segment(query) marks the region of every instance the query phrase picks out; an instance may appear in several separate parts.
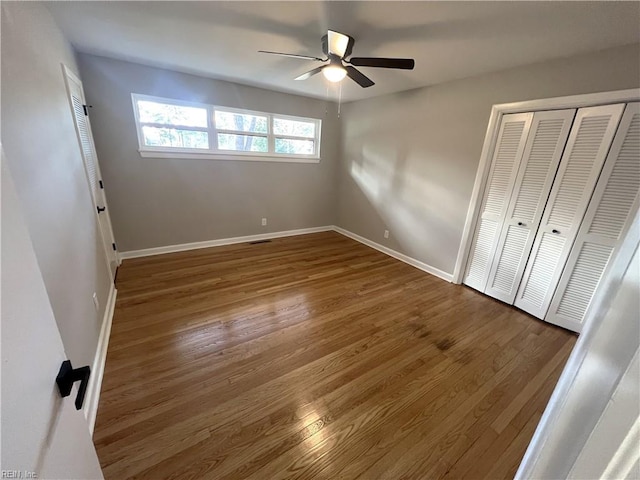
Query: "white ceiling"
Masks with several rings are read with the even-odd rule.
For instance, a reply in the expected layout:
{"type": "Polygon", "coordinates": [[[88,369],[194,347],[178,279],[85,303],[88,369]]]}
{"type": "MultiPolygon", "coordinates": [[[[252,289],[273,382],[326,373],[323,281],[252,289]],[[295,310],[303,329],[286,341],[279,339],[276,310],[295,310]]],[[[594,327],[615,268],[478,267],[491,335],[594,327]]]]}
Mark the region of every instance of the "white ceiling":
{"type": "MultiPolygon", "coordinates": [[[[328,82],[319,74],[306,81],[293,81],[294,77],[319,65],[315,62],[256,53],[262,49],[322,57],[320,38],[330,28],[355,37],[354,56],[410,57],[417,61],[414,71],[392,70],[360,67],[377,84],[364,90],[349,79],[343,81],[342,101],[357,100],[532,63],[640,41],[640,2],[379,2],[375,1],[345,2],[217,2],[123,2],[46,2],[69,41],[80,51],[313,97],[326,98],[328,82]]],[[[331,84],[329,96],[337,99],[338,88],[331,84]]]]}

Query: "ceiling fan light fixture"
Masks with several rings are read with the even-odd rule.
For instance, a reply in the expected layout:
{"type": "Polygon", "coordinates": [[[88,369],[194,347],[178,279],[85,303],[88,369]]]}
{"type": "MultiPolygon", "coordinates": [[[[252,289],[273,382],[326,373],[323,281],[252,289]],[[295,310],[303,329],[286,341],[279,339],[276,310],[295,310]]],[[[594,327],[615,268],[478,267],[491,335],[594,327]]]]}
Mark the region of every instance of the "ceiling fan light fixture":
{"type": "Polygon", "coordinates": [[[347,76],[361,87],[366,88],[376,85],[373,81],[356,68],[357,66],[379,68],[413,70],[416,62],[410,58],[357,57],[350,56],[355,41],[353,37],[329,29],[327,33],[321,37],[322,50],[326,57],[322,58],[304,55],[261,50],[258,52],[308,60],[312,60],[324,63],[328,61],[329,63],[312,69],[296,77],[295,81],[306,80],[322,72],[325,78],[332,83],[339,83],[347,76]],[[343,62],[347,63],[346,67],[343,62]]]}
{"type": "Polygon", "coordinates": [[[325,78],[329,81],[335,83],[339,82],[344,79],[347,73],[346,69],[341,65],[333,63],[328,65],[321,70],[325,78]]]}

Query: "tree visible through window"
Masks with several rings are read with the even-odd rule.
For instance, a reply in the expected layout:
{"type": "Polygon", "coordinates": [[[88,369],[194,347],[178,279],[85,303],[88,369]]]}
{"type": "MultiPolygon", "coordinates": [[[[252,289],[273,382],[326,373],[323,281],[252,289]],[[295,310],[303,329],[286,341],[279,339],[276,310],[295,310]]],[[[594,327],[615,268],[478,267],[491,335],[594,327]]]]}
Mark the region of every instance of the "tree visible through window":
{"type": "Polygon", "coordinates": [[[319,158],[320,120],[311,118],[291,117],[282,115],[198,104],[132,94],[140,143],[140,151],[223,153],[251,155],[262,155],[319,158]]]}
{"type": "Polygon", "coordinates": [[[149,101],[139,101],[138,105],[140,122],[148,123],[142,129],[146,145],[152,146],[177,147],[205,149],[209,148],[207,129],[207,108],[202,108],[165,104],[149,101]],[[193,130],[188,127],[199,127],[205,130],[193,130]]]}
{"type": "Polygon", "coordinates": [[[268,152],[268,117],[249,114],[229,112],[215,109],[215,127],[218,132],[218,148],[222,150],[229,150],[253,152],[268,152]],[[265,135],[243,135],[244,132],[265,135]],[[222,131],[226,133],[219,133],[222,131]]]}

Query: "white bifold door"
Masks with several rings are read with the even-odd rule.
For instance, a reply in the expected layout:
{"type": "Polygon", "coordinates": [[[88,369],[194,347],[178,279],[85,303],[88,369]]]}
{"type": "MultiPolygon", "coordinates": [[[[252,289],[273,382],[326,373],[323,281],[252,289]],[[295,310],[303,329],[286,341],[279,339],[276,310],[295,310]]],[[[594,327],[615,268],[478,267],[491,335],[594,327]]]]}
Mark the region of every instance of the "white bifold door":
{"type": "Polygon", "coordinates": [[[545,319],[550,322],[575,331],[581,331],[583,324],[583,318],[601,278],[605,275],[613,257],[630,228],[640,202],[640,103],[631,103],[626,106],[625,111],[613,143],[567,261],[545,319]]]}
{"type": "Polygon", "coordinates": [[[523,273],[563,151],[566,140],[575,114],[575,110],[561,110],[563,111],[539,112],[535,114],[525,149],[500,235],[498,239],[495,257],[491,265],[485,293],[508,303],[513,303],[519,283],[523,273]]]}
{"type": "Polygon", "coordinates": [[[566,146],[562,161],[553,185],[515,301],[514,305],[539,318],[544,318],[559,279],[583,218],[611,144],[624,108],[624,104],[585,108],[579,110],[566,146]]]}
{"type": "Polygon", "coordinates": [[[511,194],[533,117],[532,113],[505,115],[502,120],[494,153],[476,230],[471,249],[470,259],[463,283],[484,292],[490,267],[494,257],[498,238],[505,217],[509,199],[511,194]]]}
{"type": "Polygon", "coordinates": [[[582,320],[600,280],[627,231],[638,208],[640,183],[640,108],[638,102],[567,110],[548,111],[504,116],[498,136],[464,279],[464,283],[500,300],[514,305],[537,317],[575,331],[581,331],[582,320]]]}
{"type": "Polygon", "coordinates": [[[524,269],[563,150],[576,110],[562,110],[504,116],[496,147],[481,209],[481,216],[476,229],[464,283],[508,303],[512,303],[524,269]],[[502,132],[514,124],[520,127],[509,137],[502,132]]]}

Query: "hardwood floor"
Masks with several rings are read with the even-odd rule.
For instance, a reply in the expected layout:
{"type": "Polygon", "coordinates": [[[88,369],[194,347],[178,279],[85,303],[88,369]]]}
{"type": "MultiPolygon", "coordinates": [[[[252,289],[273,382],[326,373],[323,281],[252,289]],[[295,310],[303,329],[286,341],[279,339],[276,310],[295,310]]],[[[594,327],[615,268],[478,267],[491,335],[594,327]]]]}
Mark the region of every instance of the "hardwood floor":
{"type": "Polygon", "coordinates": [[[448,478],[512,478],[575,340],[574,336],[463,286],[452,285],[331,231],[255,244],[242,244],[124,261],[118,275],[118,296],[94,437],[105,478],[277,479],[282,478],[353,479],[448,478]]]}

